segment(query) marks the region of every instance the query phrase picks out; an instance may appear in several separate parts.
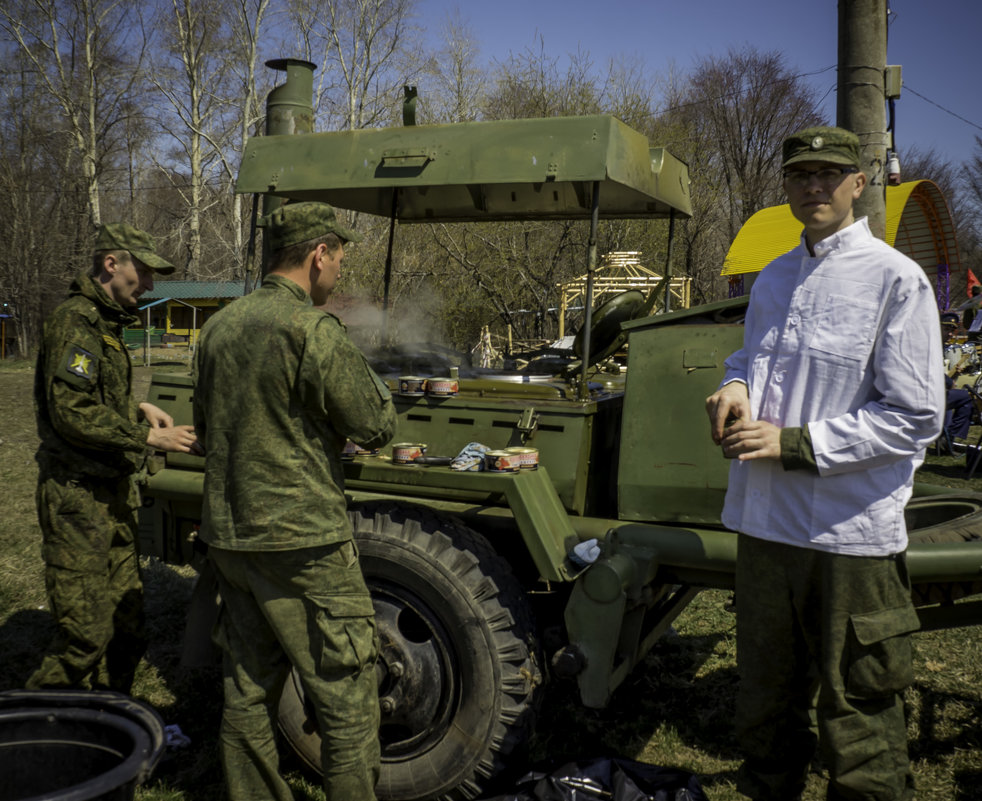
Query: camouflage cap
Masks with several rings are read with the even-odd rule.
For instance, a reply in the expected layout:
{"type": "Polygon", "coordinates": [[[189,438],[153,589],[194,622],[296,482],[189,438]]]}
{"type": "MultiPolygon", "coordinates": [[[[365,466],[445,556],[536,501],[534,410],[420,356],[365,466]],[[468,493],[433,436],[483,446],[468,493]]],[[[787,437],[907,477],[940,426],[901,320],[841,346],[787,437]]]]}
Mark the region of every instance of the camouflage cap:
{"type": "Polygon", "coordinates": [[[326,203],[309,201],[284,204],[263,218],[261,224],[265,227],[270,249],[274,252],[290,246],[320,237],[333,232],[344,242],[356,242],[362,240],[360,235],[340,225],[334,208],[326,203]]]}
{"type": "Polygon", "coordinates": [[[792,135],[784,140],[782,148],[782,166],[786,167],[797,162],[813,161],[861,167],[859,151],[859,139],[854,133],[842,128],[821,126],[807,128],[792,135]]]}
{"type": "Polygon", "coordinates": [[[101,226],[98,232],[95,244],[95,251],[125,250],[156,273],[167,275],[172,274],[175,268],[172,264],[157,255],[155,241],[151,235],[126,223],[109,223],[101,226]]]}

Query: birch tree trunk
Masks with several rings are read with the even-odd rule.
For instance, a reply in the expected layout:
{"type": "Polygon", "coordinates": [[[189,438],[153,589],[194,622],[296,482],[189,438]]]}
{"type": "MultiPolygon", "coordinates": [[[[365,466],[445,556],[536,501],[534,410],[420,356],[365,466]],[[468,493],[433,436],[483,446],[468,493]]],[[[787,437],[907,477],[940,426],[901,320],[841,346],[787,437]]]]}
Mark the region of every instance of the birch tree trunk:
{"type": "Polygon", "coordinates": [[[85,182],[89,221],[92,231],[102,222],[100,182],[100,170],[107,161],[105,146],[108,128],[118,121],[118,111],[124,106],[138,76],[145,42],[139,35],[140,26],[130,25],[137,15],[132,5],[124,0],[70,0],[67,4],[56,0],[17,0],[0,4],[0,26],[35,69],[40,83],[60,110],[85,182]]]}
{"type": "MultiPolygon", "coordinates": [[[[238,126],[239,134],[236,153],[241,156],[251,134],[262,117],[257,84],[257,73],[260,36],[270,0],[236,0],[229,5],[234,11],[231,22],[234,40],[238,43],[241,61],[232,67],[240,72],[241,98],[241,113],[238,126]]],[[[245,223],[243,211],[243,198],[241,194],[233,193],[232,215],[233,249],[237,262],[242,268],[244,274],[251,266],[245,264],[247,255],[244,237],[245,223]]],[[[230,190],[235,178],[233,167],[227,159],[223,163],[228,179],[230,190]]]]}
{"type": "Polygon", "coordinates": [[[161,174],[167,176],[184,204],[182,224],[185,248],[184,275],[189,281],[206,277],[202,259],[202,215],[220,202],[220,192],[206,192],[208,180],[221,173],[225,159],[224,151],[233,128],[229,116],[233,103],[227,92],[226,78],[230,72],[228,54],[232,49],[224,3],[207,0],[171,0],[171,12],[163,33],[168,60],[159,60],[152,74],[153,85],[168,101],[171,113],[158,121],[172,147],[157,156],[161,174]]]}

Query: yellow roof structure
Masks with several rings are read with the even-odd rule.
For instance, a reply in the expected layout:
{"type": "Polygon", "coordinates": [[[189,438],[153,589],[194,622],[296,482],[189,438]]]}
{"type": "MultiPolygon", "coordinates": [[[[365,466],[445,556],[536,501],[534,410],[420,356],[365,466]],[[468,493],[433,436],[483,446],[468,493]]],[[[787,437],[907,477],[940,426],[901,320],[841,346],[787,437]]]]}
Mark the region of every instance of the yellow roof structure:
{"type": "MultiPolygon", "coordinates": [[[[960,261],[951,214],[946,201],[938,186],[927,179],[886,187],[886,234],[885,241],[921,265],[929,275],[934,275],[938,264],[946,264],[952,272],[960,270],[960,261]]],[[[742,227],[735,238],[724,261],[722,275],[731,276],[759,271],[775,258],[792,249],[799,243],[802,227],[786,204],[763,209],[752,216],[742,227]]]]}

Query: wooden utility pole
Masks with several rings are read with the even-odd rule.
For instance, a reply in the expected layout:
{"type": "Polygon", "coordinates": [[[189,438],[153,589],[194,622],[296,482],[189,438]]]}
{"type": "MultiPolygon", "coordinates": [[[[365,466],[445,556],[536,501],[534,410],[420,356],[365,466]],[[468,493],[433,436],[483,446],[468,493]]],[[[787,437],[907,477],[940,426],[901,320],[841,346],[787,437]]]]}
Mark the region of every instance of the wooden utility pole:
{"type": "Polygon", "coordinates": [[[885,168],[890,144],[886,126],[884,82],[887,44],[887,0],[838,0],[838,35],[837,124],[856,133],[860,140],[862,165],[868,179],[867,187],[854,206],[856,217],[867,216],[872,233],[881,239],[885,238],[885,168]]]}

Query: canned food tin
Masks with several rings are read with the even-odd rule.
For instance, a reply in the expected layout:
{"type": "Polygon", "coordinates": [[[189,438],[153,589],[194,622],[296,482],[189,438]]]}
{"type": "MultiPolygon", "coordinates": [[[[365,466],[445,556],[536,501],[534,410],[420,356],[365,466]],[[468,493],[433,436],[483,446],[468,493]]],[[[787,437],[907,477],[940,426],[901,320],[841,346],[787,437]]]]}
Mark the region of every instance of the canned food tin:
{"type": "Polygon", "coordinates": [[[458,394],[459,388],[459,382],[456,378],[430,378],[426,380],[426,391],[428,395],[437,396],[453,396],[458,394]]]}
{"type": "Polygon", "coordinates": [[[520,461],[520,469],[525,469],[532,470],[537,469],[538,463],[538,449],[529,447],[510,447],[505,449],[506,452],[517,455],[520,461]]]}
{"type": "Polygon", "coordinates": [[[392,446],[392,461],[396,464],[409,465],[414,464],[414,459],[425,454],[427,445],[420,443],[400,443],[392,446]]]}
{"type": "Polygon", "coordinates": [[[379,449],[368,449],[350,440],[347,440],[342,453],[342,458],[348,460],[352,459],[356,456],[377,456],[379,453],[379,449]]]}
{"type": "Polygon", "coordinates": [[[424,395],[426,383],[426,379],[416,376],[403,376],[399,378],[399,394],[405,396],[420,396],[424,395]]]}
{"type": "Polygon", "coordinates": [[[485,453],[485,466],[487,471],[501,473],[514,473],[519,471],[521,467],[521,460],[519,455],[505,450],[496,450],[485,453]]]}

